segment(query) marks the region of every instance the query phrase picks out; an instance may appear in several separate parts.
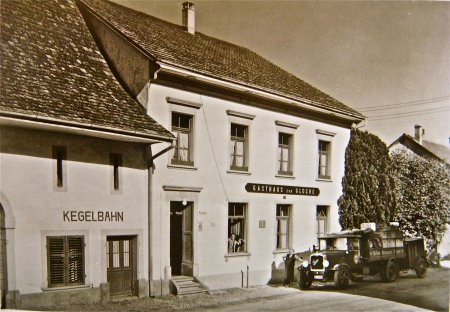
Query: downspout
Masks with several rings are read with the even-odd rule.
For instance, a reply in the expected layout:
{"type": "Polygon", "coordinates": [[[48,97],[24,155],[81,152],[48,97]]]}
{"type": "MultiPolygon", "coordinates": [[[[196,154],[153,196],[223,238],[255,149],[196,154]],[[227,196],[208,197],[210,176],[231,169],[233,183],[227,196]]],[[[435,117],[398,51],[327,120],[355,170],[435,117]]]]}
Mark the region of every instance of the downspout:
{"type": "MultiPolygon", "coordinates": [[[[153,222],[152,213],[152,177],[155,169],[154,160],[158,157],[176,146],[176,140],[173,140],[170,146],[167,147],[153,156],[152,153],[151,145],[146,146],[147,165],[148,175],[148,274],[149,292],[149,296],[155,295],[155,290],[153,289],[152,278],[153,267],[152,254],[153,250],[152,235],[153,222]]],[[[160,285],[161,291],[162,289],[162,285],[160,285]]]]}

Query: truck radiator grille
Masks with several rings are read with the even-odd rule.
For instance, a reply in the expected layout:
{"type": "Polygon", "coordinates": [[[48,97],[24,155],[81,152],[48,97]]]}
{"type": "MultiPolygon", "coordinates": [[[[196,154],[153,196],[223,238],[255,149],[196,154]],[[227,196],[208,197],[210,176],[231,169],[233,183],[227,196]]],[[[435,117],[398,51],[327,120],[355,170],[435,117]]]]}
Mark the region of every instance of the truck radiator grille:
{"type": "Polygon", "coordinates": [[[324,260],[322,255],[312,255],[311,258],[311,269],[314,270],[323,270],[324,268],[323,264],[323,260],[324,260]]]}

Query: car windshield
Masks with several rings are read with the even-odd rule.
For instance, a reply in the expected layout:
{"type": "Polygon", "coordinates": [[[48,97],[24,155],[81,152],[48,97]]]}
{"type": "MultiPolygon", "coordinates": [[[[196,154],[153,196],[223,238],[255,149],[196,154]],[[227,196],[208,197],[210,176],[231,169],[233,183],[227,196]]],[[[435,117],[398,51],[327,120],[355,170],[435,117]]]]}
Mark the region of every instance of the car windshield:
{"type": "Polygon", "coordinates": [[[359,240],[356,238],[352,238],[340,237],[338,238],[324,238],[319,240],[319,249],[322,250],[359,250],[359,240]]]}

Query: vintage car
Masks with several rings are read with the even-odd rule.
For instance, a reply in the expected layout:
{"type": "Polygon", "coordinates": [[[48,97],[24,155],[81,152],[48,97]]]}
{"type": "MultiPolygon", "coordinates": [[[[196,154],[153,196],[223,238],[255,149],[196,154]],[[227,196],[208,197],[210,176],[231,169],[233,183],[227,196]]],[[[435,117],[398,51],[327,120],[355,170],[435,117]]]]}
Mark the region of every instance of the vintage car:
{"type": "Polygon", "coordinates": [[[404,238],[396,225],[380,226],[377,232],[376,225],[372,224],[362,224],[362,229],[349,230],[323,236],[319,238],[319,246],[313,248],[313,252],[310,256],[309,260],[305,260],[299,268],[299,289],[308,289],[313,282],[333,282],[337,288],[342,289],[348,287],[350,281],[362,280],[365,276],[379,274],[384,282],[391,282],[395,281],[400,271],[411,269],[415,271],[417,276],[421,278],[425,276],[427,267],[426,256],[423,238],[404,238]]]}

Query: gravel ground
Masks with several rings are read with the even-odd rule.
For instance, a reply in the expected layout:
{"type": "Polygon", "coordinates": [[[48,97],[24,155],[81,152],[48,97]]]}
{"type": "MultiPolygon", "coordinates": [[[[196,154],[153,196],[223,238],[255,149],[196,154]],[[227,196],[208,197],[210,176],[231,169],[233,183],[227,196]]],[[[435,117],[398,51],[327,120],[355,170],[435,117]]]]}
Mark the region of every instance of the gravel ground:
{"type": "Polygon", "coordinates": [[[126,301],[111,302],[103,305],[85,305],[81,304],[74,306],[66,306],[58,307],[54,310],[63,311],[137,311],[174,311],[190,309],[201,307],[206,307],[226,303],[233,303],[258,298],[266,297],[266,298],[283,296],[291,294],[299,290],[274,286],[276,287],[266,286],[256,286],[258,287],[238,288],[216,291],[211,291],[211,294],[202,294],[189,296],[179,297],[171,295],[153,298],[145,298],[126,301]]]}

